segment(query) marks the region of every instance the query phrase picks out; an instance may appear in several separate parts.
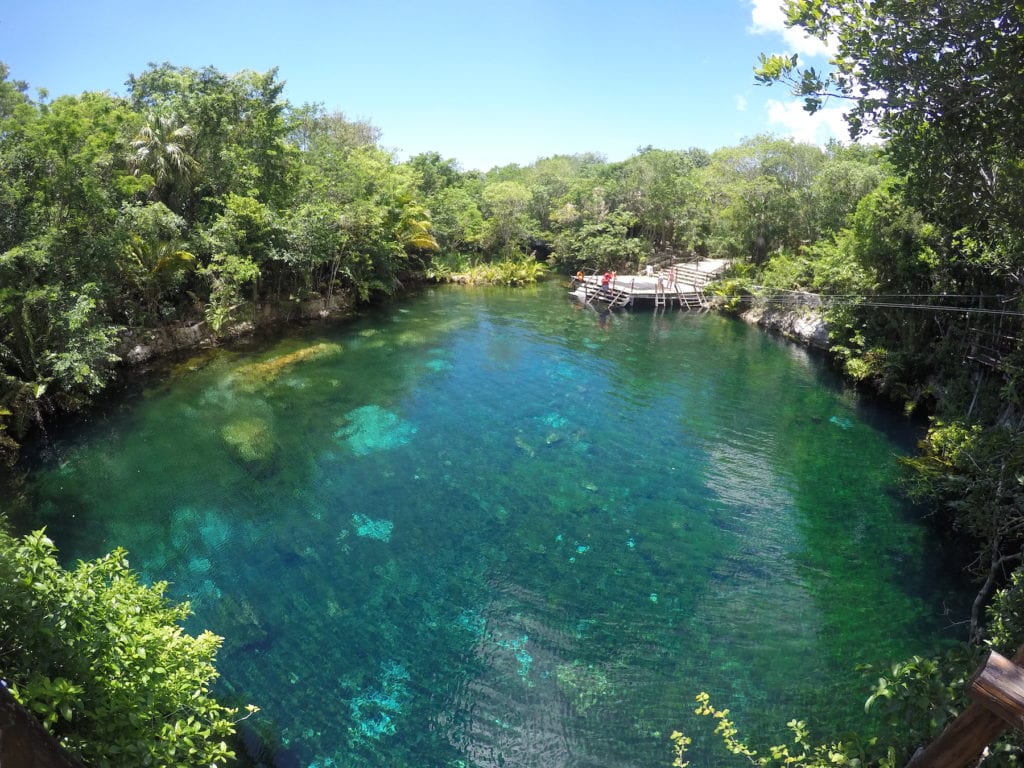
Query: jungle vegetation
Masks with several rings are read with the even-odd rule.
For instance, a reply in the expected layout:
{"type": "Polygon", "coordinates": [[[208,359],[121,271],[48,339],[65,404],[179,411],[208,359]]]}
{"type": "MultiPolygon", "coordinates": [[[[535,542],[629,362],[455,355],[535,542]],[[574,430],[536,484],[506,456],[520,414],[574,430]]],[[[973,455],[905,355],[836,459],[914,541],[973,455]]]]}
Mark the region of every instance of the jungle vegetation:
{"type": "MultiPolygon", "coordinates": [[[[832,100],[849,102],[851,138],[873,136],[877,142],[816,147],[762,135],[716,151],[643,148],[619,163],[591,153],[543,158],[530,165],[467,171],[435,152],[398,161],[372,125],[285,100],[277,71],[228,74],[160,64],[128,78],[126,96],[92,92],[50,100],[0,69],[0,450],[10,461],[26,436],[83,407],[116,377],[126,332],[202,322],[214,333],[227,333],[240,322],[267,322],[263,307],[372,301],[395,293],[408,280],[488,280],[514,284],[536,279],[546,267],[559,271],[630,268],[665,256],[725,256],[736,265],[719,289],[737,307],[791,290],[823,295],[837,363],[855,380],[931,420],[919,454],[906,462],[908,492],[968,555],[962,565],[978,580],[977,600],[963,609],[965,645],[942,659],[911,659],[872,673],[869,704],[880,717],[877,731],[815,747],[802,723],[793,721],[795,744],[755,756],[723,713],[702,697],[697,711],[717,721],[732,753],[762,765],[898,765],[963,707],[963,682],[984,647],[1012,651],[1024,638],[1024,408],[1021,398],[1024,258],[1024,81],[1024,29],[1019,4],[990,0],[908,3],[891,0],[789,0],[789,22],[837,46],[831,71],[806,70],[795,56],[763,56],[755,75],[763,84],[791,88],[813,112],[832,100]]],[[[85,683],[39,666],[25,669],[21,689],[52,726],[81,698],[85,683]]],[[[2,540],[4,564],[17,555],[47,565],[53,557],[43,537],[2,540]]],[[[1010,736],[995,747],[992,762],[1012,763],[1021,743],[1010,736]]],[[[229,714],[210,704],[207,726],[219,735],[229,714]]],[[[684,763],[685,736],[672,740],[677,763],[684,763]]],[[[114,557],[87,569],[120,573],[114,557]]],[[[157,622],[175,624],[175,610],[162,607],[157,622]]],[[[11,605],[31,606],[36,597],[11,594],[11,605]]],[[[12,625],[0,620],[5,648],[12,625]]],[[[194,658],[209,661],[208,642],[194,658]]]]}

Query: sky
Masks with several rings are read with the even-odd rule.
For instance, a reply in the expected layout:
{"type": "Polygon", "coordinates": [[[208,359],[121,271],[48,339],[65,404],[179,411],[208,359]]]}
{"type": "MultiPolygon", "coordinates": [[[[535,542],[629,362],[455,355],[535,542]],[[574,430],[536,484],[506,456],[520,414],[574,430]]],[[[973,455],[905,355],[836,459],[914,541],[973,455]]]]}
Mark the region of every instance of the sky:
{"type": "Polygon", "coordinates": [[[44,87],[51,98],[93,90],[125,94],[125,81],[152,62],[199,68],[208,65],[229,74],[245,69],[262,72],[277,66],[286,99],[294,105],[317,103],[350,119],[367,120],[382,131],[381,144],[402,159],[428,150],[456,160],[465,171],[515,163],[525,166],[548,155],[596,152],[610,161],[624,160],[641,147],[712,150],[764,132],[818,144],[847,135],[837,107],[810,117],[782,86],[758,86],[752,77],[759,53],[800,53],[810,63],[827,64],[825,47],[784,28],[778,0],[438,0],[426,2],[407,0],[193,0],[148,4],[118,0],[0,0],[0,60],[9,66],[11,78],[29,82],[31,94],[44,87]]]}

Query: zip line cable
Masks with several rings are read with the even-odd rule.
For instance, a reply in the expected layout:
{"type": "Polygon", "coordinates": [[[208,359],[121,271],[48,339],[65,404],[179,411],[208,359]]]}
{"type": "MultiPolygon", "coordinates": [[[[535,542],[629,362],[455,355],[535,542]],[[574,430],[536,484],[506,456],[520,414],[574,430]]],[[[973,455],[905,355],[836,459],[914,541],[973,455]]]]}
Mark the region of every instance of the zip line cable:
{"type": "MultiPolygon", "coordinates": [[[[960,313],[967,315],[982,315],[1012,317],[1024,317],[1024,311],[1005,309],[976,307],[951,306],[939,304],[926,304],[905,302],[861,300],[873,298],[866,295],[831,295],[809,294],[818,298],[820,304],[832,303],[832,300],[849,300],[855,302],[855,306],[862,307],[891,308],[960,313]]],[[[806,304],[811,306],[810,302],[800,302],[790,298],[778,296],[770,297],[762,297],[746,295],[730,295],[717,298],[732,299],[747,302],[759,301],[770,304],[795,305],[806,304]]],[[[966,298],[982,298],[999,299],[1004,303],[1010,300],[1002,297],[982,296],[964,297],[938,294],[890,294],[877,296],[881,298],[901,297],[966,298]]]]}

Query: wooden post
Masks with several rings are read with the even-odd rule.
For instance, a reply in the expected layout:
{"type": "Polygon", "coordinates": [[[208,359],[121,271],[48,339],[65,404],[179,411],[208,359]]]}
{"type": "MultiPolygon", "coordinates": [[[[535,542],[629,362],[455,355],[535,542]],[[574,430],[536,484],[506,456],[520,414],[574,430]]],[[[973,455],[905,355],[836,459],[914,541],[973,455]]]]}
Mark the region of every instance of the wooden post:
{"type": "Polygon", "coordinates": [[[1024,729],[1024,671],[1014,663],[995,652],[991,652],[985,664],[978,670],[969,682],[968,691],[972,698],[1000,717],[1008,727],[1020,730],[1024,729]]]}
{"type": "Polygon", "coordinates": [[[1024,671],[1016,665],[1024,662],[1024,644],[1009,661],[993,650],[968,682],[968,693],[974,700],[942,733],[931,745],[915,753],[906,768],[967,768],[978,764],[985,749],[1009,727],[1024,728],[1024,671]]]}

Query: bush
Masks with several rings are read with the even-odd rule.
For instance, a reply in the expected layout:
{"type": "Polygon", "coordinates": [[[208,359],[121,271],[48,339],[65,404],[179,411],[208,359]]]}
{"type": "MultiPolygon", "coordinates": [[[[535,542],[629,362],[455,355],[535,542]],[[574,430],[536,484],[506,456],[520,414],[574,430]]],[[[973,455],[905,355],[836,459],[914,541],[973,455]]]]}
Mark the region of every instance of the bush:
{"type": "Polygon", "coordinates": [[[189,615],[188,604],[173,605],[165,597],[166,582],[144,586],[130,569],[123,549],[66,570],[57,562],[55,544],[40,530],[18,539],[0,531],[0,657],[3,661],[2,673],[16,699],[32,712],[68,751],[93,768],[137,768],[142,765],[181,768],[223,765],[235,756],[226,743],[234,735],[233,710],[212,699],[208,688],[217,675],[212,662],[223,639],[207,631],[194,638],[183,631],[179,623],[189,615]]]}

